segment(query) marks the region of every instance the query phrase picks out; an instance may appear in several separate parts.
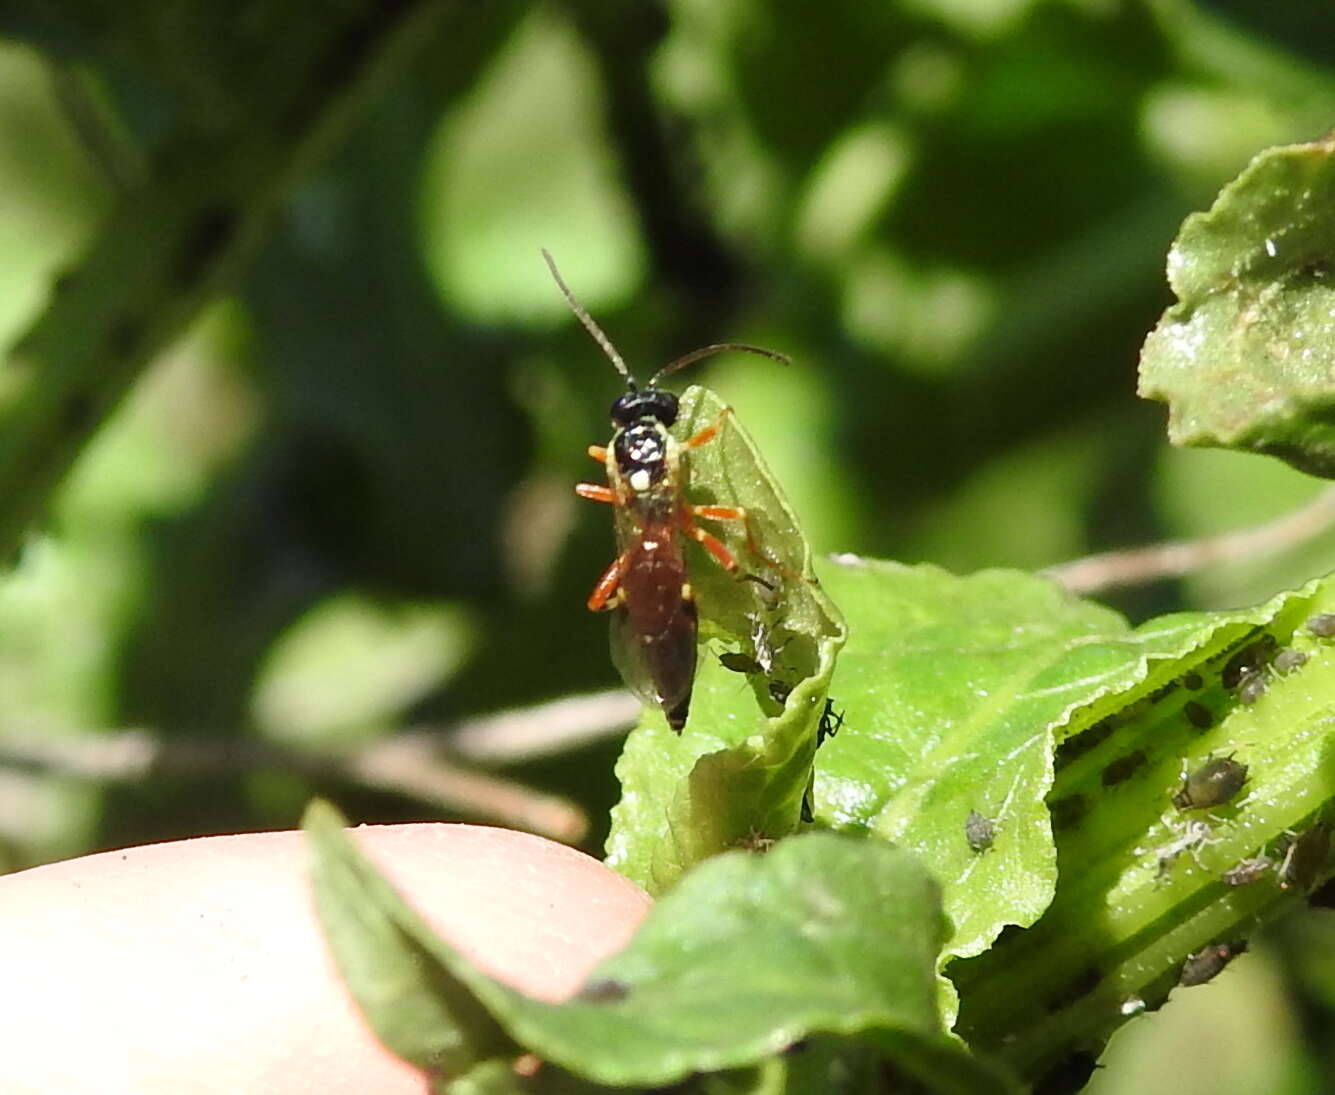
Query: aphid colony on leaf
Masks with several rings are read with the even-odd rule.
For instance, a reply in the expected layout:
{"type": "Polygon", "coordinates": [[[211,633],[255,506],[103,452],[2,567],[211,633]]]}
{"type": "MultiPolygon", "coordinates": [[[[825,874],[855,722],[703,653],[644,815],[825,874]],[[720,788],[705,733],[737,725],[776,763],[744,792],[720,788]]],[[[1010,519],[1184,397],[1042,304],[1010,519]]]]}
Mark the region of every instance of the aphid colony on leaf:
{"type": "Polygon", "coordinates": [[[618,555],[595,586],[588,600],[589,609],[612,611],[612,657],[628,687],[646,701],[660,705],[671,728],[679,732],[687,721],[697,659],[697,610],[686,562],[683,538],[695,539],[726,571],[737,571],[736,557],[720,540],[696,523],[696,519],[747,522],[747,512],[739,506],[692,505],[685,499],[688,480],[687,453],[712,441],[724,425],[727,409],[717,420],[681,442],[670,433],[679,411],[678,396],[657,386],[662,378],[707,356],[727,351],[744,351],[787,362],[783,354],[744,344],[713,344],[671,361],[640,388],[610,340],[570,292],[549,253],[542,254],[568,305],[625,380],[628,390],[614,401],[609,412],[615,430],[608,446],[590,446],[588,452],[606,468],[608,486],[581,483],[575,488],[582,497],[614,505],[618,555]]]}

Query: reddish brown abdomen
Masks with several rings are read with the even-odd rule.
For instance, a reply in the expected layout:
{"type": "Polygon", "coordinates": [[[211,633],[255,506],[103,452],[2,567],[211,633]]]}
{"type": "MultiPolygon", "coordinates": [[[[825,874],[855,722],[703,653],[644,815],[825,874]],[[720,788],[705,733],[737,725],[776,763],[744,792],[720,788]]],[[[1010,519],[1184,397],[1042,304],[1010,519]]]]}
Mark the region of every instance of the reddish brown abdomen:
{"type": "Polygon", "coordinates": [[[659,525],[645,528],[632,549],[621,585],[622,598],[613,617],[612,656],[628,685],[648,700],[660,704],[672,729],[679,730],[686,724],[696,663],[696,612],[694,602],[686,594],[686,568],[680,545],[671,526],[659,525]]]}

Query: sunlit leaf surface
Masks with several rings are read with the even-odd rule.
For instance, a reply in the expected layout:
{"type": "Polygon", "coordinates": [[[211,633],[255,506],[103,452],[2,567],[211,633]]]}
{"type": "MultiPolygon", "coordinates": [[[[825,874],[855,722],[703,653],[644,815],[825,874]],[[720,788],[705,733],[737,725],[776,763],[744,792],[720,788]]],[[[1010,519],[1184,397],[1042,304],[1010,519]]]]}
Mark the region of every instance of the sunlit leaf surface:
{"type": "Polygon", "coordinates": [[[1141,394],[1170,404],[1170,435],[1176,444],[1235,447],[1274,454],[1309,472],[1328,477],[1335,475],[1335,414],[1332,410],[1332,378],[1335,374],[1335,219],[1329,211],[1335,206],[1335,140],[1328,138],[1313,143],[1272,148],[1260,154],[1219,196],[1209,211],[1188,217],[1169,255],[1169,281],[1178,298],[1145,342],[1141,366],[1141,394]]]}

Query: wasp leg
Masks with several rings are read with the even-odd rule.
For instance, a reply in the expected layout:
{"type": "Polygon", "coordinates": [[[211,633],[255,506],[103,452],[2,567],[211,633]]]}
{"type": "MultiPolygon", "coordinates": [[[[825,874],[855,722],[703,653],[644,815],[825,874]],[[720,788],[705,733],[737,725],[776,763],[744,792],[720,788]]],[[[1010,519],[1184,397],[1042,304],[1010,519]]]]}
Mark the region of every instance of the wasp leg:
{"type": "MultiPolygon", "coordinates": [[[[715,519],[742,521],[746,531],[747,547],[752,554],[787,579],[795,581],[804,580],[803,576],[785,565],[773,556],[757,541],[749,514],[743,507],[693,506],[690,510],[697,516],[715,519]]],[[[683,442],[683,448],[697,448],[715,439],[725,423],[733,413],[731,406],[725,406],[713,422],[683,442]]],[[[689,520],[684,527],[687,532],[698,540],[729,570],[736,569],[736,560],[724,546],[712,537],[707,542],[689,520]]]]}
{"type": "Polygon", "coordinates": [[[748,515],[747,510],[741,507],[702,505],[695,505],[691,507],[694,516],[720,520],[736,520],[747,521],[748,515]]]}
{"type": "MultiPolygon", "coordinates": [[[[789,580],[802,580],[802,576],[789,568],[771,554],[757,541],[748,511],[742,507],[733,507],[702,505],[691,506],[691,511],[695,516],[719,520],[737,520],[743,522],[748,550],[751,554],[789,580]]],[[[744,576],[768,587],[770,583],[755,575],[744,576]]],[[[687,530],[698,539],[693,525],[687,530]]],[[[717,552],[710,548],[715,556],[719,557],[717,552]]],[[[725,562],[725,568],[734,569],[725,562]]]]}
{"type": "Polygon", "coordinates": [[[737,562],[730,550],[715,537],[705,530],[692,522],[688,521],[683,527],[683,531],[696,540],[727,570],[732,571],[737,568],[737,562]]]}
{"type": "Polygon", "coordinates": [[[585,483],[580,483],[575,486],[576,493],[582,497],[595,501],[617,505],[617,497],[614,491],[609,487],[585,483]]]}
{"type": "Polygon", "coordinates": [[[587,452],[590,457],[602,464],[606,464],[607,454],[607,450],[604,446],[591,445],[587,447],[587,452]]]}
{"type": "Polygon", "coordinates": [[[713,440],[721,429],[724,422],[733,412],[732,407],[724,407],[713,423],[704,428],[682,443],[685,448],[697,448],[713,440]]]}
{"type": "Polygon", "coordinates": [[[601,577],[588,598],[587,604],[589,611],[599,611],[609,607],[609,603],[617,594],[628,563],[629,552],[623,552],[609,566],[601,577]]]}

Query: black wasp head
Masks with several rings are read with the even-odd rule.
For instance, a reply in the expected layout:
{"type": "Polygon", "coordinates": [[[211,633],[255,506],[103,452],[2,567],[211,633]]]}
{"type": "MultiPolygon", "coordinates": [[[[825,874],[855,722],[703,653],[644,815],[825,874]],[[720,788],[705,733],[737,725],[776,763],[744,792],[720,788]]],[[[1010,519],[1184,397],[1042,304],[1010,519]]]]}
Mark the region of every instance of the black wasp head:
{"type": "Polygon", "coordinates": [[[679,405],[678,398],[674,393],[653,387],[642,389],[633,389],[618,397],[611,406],[610,417],[616,425],[624,427],[635,421],[648,418],[670,427],[676,421],[679,405]]]}

